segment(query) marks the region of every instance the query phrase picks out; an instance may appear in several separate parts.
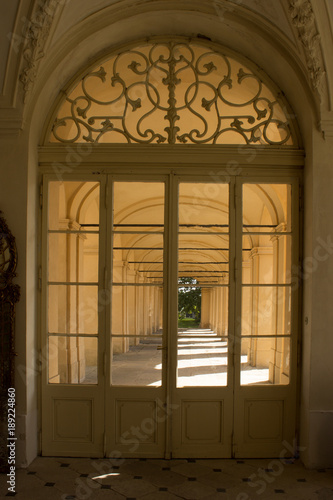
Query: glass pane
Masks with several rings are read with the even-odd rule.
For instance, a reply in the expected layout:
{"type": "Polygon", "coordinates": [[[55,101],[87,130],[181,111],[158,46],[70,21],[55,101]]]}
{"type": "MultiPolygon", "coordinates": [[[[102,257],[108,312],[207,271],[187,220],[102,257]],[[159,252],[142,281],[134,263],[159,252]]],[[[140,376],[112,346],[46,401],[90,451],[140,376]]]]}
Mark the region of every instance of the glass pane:
{"type": "Polygon", "coordinates": [[[178,294],[178,370],[177,387],[194,386],[223,386],[227,385],[228,346],[227,342],[228,328],[228,287],[188,287],[180,286],[178,294]],[[196,304],[198,309],[194,309],[196,304]]]}
{"type": "Polygon", "coordinates": [[[114,182],[114,210],[113,229],[119,231],[130,230],[141,231],[162,230],[164,225],[164,183],[148,182],[114,182]]]}
{"type": "Polygon", "coordinates": [[[229,235],[216,233],[227,233],[229,229],[229,188],[228,184],[210,183],[179,183],[179,220],[178,265],[179,299],[186,302],[180,305],[179,314],[195,314],[198,318],[200,314],[200,306],[198,297],[197,313],[187,306],[186,301],[197,295],[201,297],[201,286],[219,284],[227,284],[229,280],[229,235]]]}
{"type": "Polygon", "coordinates": [[[97,373],[98,345],[97,338],[56,336],[49,336],[49,383],[74,384],[97,384],[97,373]]]}
{"type": "Polygon", "coordinates": [[[291,283],[291,236],[273,235],[275,236],[261,235],[256,235],[252,234],[247,236],[243,236],[243,257],[242,278],[244,284],[282,284],[291,283]]]}
{"type": "Polygon", "coordinates": [[[49,233],[48,251],[49,265],[49,271],[48,280],[54,282],[98,282],[99,242],[99,235],[88,233],[73,233],[69,234],[49,233]]]}
{"type": "Polygon", "coordinates": [[[151,283],[156,281],[163,282],[163,235],[159,234],[146,234],[141,232],[138,234],[115,234],[113,240],[113,283],[130,283],[134,282],[143,283],[151,283]]]}
{"type": "Polygon", "coordinates": [[[194,386],[223,386],[227,384],[227,368],[228,358],[227,339],[220,336],[228,336],[228,296],[229,264],[229,185],[218,183],[179,183],[179,225],[178,248],[178,370],[177,387],[194,386]]]}
{"type": "Polygon", "coordinates": [[[291,232],[291,186],[286,184],[243,184],[243,232],[291,232]]]}
{"type": "Polygon", "coordinates": [[[218,284],[227,284],[229,281],[229,236],[223,235],[205,235],[179,234],[179,251],[178,249],[179,260],[178,271],[179,283],[184,284],[188,283],[207,284],[213,283],[218,284]]]}
{"type": "Polygon", "coordinates": [[[162,345],[163,301],[164,207],[164,183],[146,182],[114,182],[113,254],[112,320],[111,324],[112,342],[112,385],[147,386],[161,386],[162,350],[157,348],[162,345]],[[115,283],[127,284],[117,286],[115,283]]]}
{"type": "Polygon", "coordinates": [[[89,231],[95,231],[99,229],[100,184],[96,182],[65,181],[53,181],[49,183],[49,199],[48,226],[50,230],[89,231]]]}
{"type": "Polygon", "coordinates": [[[111,326],[113,335],[137,335],[141,336],[162,334],[163,330],[163,288],[159,286],[141,286],[113,286],[112,291],[112,319],[111,326]]]}
{"type": "Polygon", "coordinates": [[[214,232],[229,232],[229,185],[220,183],[216,179],[216,182],[206,183],[181,183],[179,186],[179,230],[181,233],[192,232],[196,232],[204,234],[214,232]]]}
{"type": "Polygon", "coordinates": [[[228,345],[227,338],[219,336],[210,329],[196,329],[187,328],[178,333],[178,354],[177,387],[202,386],[227,386],[228,345]]]}
{"type": "Polygon", "coordinates": [[[161,386],[162,382],[162,336],[150,337],[130,337],[124,336],[120,337],[112,338],[111,375],[112,385],[137,386],[161,386]]]}
{"type": "Polygon", "coordinates": [[[241,339],[241,385],[253,385],[264,384],[285,385],[289,384],[290,354],[290,338],[254,338],[241,339]]]}
{"type": "Polygon", "coordinates": [[[289,335],[291,332],[291,286],[275,287],[263,286],[261,287],[251,286],[249,287],[242,287],[242,335],[289,335]]]}
{"type": "Polygon", "coordinates": [[[89,334],[98,334],[98,286],[72,285],[49,285],[48,290],[48,327],[50,333],[89,334]]]}

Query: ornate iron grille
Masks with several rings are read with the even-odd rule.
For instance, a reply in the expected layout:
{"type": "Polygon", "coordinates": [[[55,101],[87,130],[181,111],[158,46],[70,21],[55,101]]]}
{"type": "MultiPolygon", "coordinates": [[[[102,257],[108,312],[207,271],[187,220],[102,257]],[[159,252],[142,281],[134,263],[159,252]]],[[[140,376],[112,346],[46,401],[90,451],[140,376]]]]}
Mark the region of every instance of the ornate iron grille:
{"type": "Polygon", "coordinates": [[[257,74],[235,59],[198,43],[168,42],[164,43],[150,43],[121,52],[86,74],[75,88],[68,92],[60,107],[52,128],[50,142],[133,143],[152,143],[239,144],[294,145],[290,119],[281,96],[276,96],[257,74]]]}

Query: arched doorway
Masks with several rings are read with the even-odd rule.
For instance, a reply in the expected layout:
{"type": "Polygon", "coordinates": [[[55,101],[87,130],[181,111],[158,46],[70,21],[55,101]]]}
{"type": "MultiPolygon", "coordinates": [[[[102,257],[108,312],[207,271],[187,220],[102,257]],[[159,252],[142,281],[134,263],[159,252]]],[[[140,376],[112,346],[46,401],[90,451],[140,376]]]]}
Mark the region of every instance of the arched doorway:
{"type": "Polygon", "coordinates": [[[287,104],[251,63],[211,44],[181,39],[177,41],[156,40],[124,48],[91,69],[66,91],[47,128],[41,160],[44,177],[42,345],[46,354],[43,375],[43,453],[47,455],[109,455],[166,457],[278,457],[285,441],[293,443],[296,430],[298,319],[298,297],[297,268],[299,252],[299,187],[302,169],[302,156],[287,104]],[[178,327],[178,291],[201,290],[201,316],[199,324],[186,329],[178,327]],[[75,155],[79,158],[79,167],[69,166],[66,159],[75,155]]]}

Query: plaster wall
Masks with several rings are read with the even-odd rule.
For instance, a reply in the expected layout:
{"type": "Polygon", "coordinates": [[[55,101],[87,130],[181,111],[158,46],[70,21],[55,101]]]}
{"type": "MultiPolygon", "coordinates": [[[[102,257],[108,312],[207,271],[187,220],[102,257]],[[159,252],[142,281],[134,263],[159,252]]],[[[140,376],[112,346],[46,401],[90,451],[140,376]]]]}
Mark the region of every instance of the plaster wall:
{"type": "Polygon", "coordinates": [[[331,430],[333,425],[333,401],[332,392],[333,366],[330,355],[333,351],[333,338],[331,332],[331,327],[333,319],[333,311],[330,302],[327,298],[332,296],[333,288],[331,277],[333,273],[333,223],[331,215],[333,208],[332,198],[333,182],[332,164],[333,144],[329,138],[325,139],[317,131],[313,135],[313,148],[314,170],[312,180],[312,192],[307,188],[305,202],[306,207],[310,196],[313,201],[312,224],[309,223],[307,208],[304,227],[305,239],[303,268],[304,292],[303,317],[303,371],[302,384],[303,403],[306,409],[301,415],[303,426],[307,427],[307,438],[303,435],[304,446],[309,448],[306,462],[308,466],[333,466],[332,446],[333,434],[331,430]],[[311,243],[308,232],[312,231],[311,243]]]}

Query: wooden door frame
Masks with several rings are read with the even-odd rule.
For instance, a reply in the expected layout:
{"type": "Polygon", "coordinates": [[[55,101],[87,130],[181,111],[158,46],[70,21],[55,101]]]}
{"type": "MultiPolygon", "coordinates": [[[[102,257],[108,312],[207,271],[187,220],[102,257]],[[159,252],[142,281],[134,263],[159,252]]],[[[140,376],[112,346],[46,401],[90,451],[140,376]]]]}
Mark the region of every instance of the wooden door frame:
{"type": "MultiPolygon", "coordinates": [[[[284,183],[286,178],[290,177],[302,183],[302,172],[304,164],[304,151],[293,148],[286,148],[246,146],[206,146],[184,145],[167,146],[151,144],[153,145],[100,145],[94,146],[89,154],[78,154],[80,161],[73,166],[68,160],[70,153],[67,146],[62,145],[42,146],[39,151],[41,184],[48,179],[69,180],[73,178],[82,180],[86,179],[98,181],[109,175],[130,176],[137,175],[141,176],[190,175],[207,176],[215,181],[241,177],[251,182],[256,176],[262,182],[270,178],[280,179],[284,183]],[[156,165],[159,171],[156,175],[156,165]]],[[[41,303],[45,297],[46,280],[45,276],[46,262],[45,239],[46,209],[41,214],[41,225],[45,233],[42,240],[43,250],[40,265],[43,270],[41,293],[41,303]]],[[[45,328],[45,309],[41,304],[38,342],[41,358],[44,347],[43,333],[45,328]]],[[[98,438],[98,451],[87,451],[87,456],[99,456],[106,452],[105,436],[98,438]]],[[[47,371],[44,362],[41,372],[42,383],[41,398],[45,398],[46,375],[47,371]]],[[[174,258],[169,255],[168,260],[170,273],[174,258]]],[[[44,207],[47,207],[45,189],[42,198],[44,207]]],[[[165,315],[169,314],[166,307],[171,301],[165,298],[165,315]]],[[[299,399],[299,377],[298,375],[296,392],[299,399]]],[[[168,434],[171,428],[171,420],[167,419],[168,434]]],[[[166,458],[170,456],[171,450],[166,446],[166,458]]],[[[300,344],[300,334],[298,330],[296,343],[300,344]]],[[[46,424],[45,416],[42,412],[43,428],[46,424]]],[[[74,150],[82,145],[71,145],[74,150]]],[[[303,221],[299,220],[299,233],[303,221]]],[[[172,381],[168,377],[168,389],[172,381]]],[[[170,315],[166,317],[166,327],[170,315]]],[[[298,320],[300,313],[300,307],[298,307],[298,320]]],[[[58,455],[54,449],[51,454],[58,455]]],[[[78,456],[82,456],[82,452],[78,451],[78,456]]],[[[45,451],[45,443],[41,446],[45,451]]],[[[168,297],[171,292],[168,288],[168,297]]],[[[104,364],[104,359],[99,361],[104,364]]],[[[298,200],[294,202],[298,205],[298,200]]],[[[169,275],[168,280],[172,279],[169,275]]]]}

